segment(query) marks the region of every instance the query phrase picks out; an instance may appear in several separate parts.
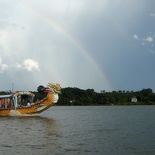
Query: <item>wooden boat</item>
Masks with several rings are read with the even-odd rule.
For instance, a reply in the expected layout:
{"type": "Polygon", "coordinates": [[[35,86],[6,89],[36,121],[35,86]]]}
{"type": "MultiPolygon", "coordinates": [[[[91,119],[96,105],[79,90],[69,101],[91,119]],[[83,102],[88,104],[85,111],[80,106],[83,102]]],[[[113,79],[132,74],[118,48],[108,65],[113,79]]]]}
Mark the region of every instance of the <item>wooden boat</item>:
{"type": "Polygon", "coordinates": [[[35,96],[33,93],[29,92],[17,92],[13,94],[9,95],[0,95],[0,116],[22,116],[35,115],[40,113],[46,110],[52,106],[52,105],[58,101],[58,94],[60,93],[61,89],[60,85],[58,84],[55,85],[51,83],[49,83],[47,88],[43,91],[47,92],[47,96],[43,99],[34,103],[33,102],[35,96]]]}

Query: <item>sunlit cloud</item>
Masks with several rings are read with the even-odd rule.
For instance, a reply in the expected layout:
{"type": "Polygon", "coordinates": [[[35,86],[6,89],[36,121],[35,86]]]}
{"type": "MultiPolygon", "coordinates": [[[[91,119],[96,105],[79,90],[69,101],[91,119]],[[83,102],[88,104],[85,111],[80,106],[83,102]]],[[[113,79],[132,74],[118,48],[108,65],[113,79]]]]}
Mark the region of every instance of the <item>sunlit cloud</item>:
{"type": "Polygon", "coordinates": [[[19,70],[19,71],[22,70],[26,70],[30,72],[36,71],[34,70],[40,71],[39,65],[38,62],[32,59],[28,59],[24,60],[22,64],[18,63],[8,65],[10,64],[7,64],[3,63],[2,59],[0,57],[0,73],[3,73],[6,69],[19,70]]]}
{"type": "Polygon", "coordinates": [[[35,70],[39,71],[40,69],[39,70],[39,65],[37,61],[30,59],[26,59],[25,61],[24,59],[23,65],[26,70],[31,72],[35,70]]]}

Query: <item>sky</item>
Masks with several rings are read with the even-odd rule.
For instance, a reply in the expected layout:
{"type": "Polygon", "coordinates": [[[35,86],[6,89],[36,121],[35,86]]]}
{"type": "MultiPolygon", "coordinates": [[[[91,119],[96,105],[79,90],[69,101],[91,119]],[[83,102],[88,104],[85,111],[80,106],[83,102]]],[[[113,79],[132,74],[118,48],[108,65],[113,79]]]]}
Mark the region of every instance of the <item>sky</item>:
{"type": "Polygon", "coordinates": [[[155,4],[155,0],[67,0],[0,0],[0,91],[5,90],[11,90],[15,91],[22,90],[26,90],[37,91],[37,87],[41,85],[46,86],[50,82],[59,83],[62,88],[71,87],[76,87],[82,89],[94,89],[97,93],[102,90],[109,91],[116,91],[121,90],[138,91],[144,89],[150,88],[155,92],[155,4]]]}

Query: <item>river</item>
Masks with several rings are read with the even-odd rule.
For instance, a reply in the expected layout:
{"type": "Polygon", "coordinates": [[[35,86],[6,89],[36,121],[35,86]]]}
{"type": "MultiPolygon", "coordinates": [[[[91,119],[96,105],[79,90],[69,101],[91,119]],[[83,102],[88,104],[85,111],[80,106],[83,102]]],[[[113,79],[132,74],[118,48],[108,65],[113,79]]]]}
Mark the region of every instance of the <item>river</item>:
{"type": "Polygon", "coordinates": [[[9,155],[11,154],[16,155],[84,155],[155,155],[155,106],[54,106],[49,109],[38,116],[30,117],[0,117],[0,155],[9,155]]]}

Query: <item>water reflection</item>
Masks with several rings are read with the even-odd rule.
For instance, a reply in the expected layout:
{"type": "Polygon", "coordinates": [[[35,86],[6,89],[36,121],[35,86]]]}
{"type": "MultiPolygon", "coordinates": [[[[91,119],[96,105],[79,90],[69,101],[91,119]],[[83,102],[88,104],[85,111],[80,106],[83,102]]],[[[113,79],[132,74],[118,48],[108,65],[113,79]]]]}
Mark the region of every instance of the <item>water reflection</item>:
{"type": "Polygon", "coordinates": [[[2,144],[0,147],[0,154],[5,154],[6,149],[9,155],[9,151],[14,154],[24,154],[30,153],[30,155],[32,150],[34,154],[47,154],[50,150],[50,152],[55,150],[55,146],[58,146],[57,141],[58,143],[58,137],[60,137],[59,130],[56,120],[54,120],[50,118],[39,116],[34,116],[30,117],[24,116],[26,117],[1,117],[0,128],[1,132],[0,133],[0,138],[1,136],[0,143],[2,144]]]}
{"type": "Polygon", "coordinates": [[[47,125],[51,125],[55,126],[56,125],[56,121],[54,119],[41,116],[17,116],[19,117],[15,116],[9,116],[7,117],[2,117],[0,118],[1,120],[0,124],[7,124],[11,123],[9,124],[16,123],[21,123],[21,122],[25,124],[28,123],[32,124],[35,123],[35,125],[40,122],[40,123],[44,123],[44,125],[49,126],[47,125]]]}

